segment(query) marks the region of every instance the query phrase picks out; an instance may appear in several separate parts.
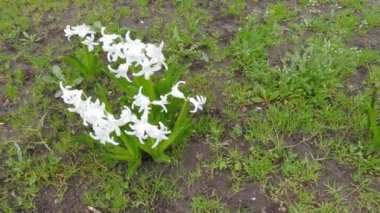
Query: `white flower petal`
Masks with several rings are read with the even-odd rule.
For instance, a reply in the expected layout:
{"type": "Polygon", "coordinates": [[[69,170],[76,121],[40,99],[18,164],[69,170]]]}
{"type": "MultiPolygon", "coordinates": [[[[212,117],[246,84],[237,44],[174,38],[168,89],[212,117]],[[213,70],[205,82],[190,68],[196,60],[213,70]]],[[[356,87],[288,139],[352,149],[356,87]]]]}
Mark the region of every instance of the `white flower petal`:
{"type": "Polygon", "coordinates": [[[120,64],[118,68],[116,70],[111,67],[111,65],[108,65],[108,68],[111,72],[116,73],[116,77],[118,78],[122,77],[124,78],[130,82],[132,82],[128,75],[128,71],[131,64],[127,62],[126,63],[120,64]]]}
{"type": "Polygon", "coordinates": [[[189,97],[188,101],[194,105],[194,109],[189,112],[194,113],[195,113],[199,110],[203,110],[203,105],[206,103],[207,99],[206,97],[200,96],[196,96],[196,98],[189,97]]]}
{"type": "Polygon", "coordinates": [[[161,100],[156,100],[152,102],[153,105],[157,105],[162,107],[162,111],[163,111],[167,113],[167,110],[166,106],[168,103],[167,99],[168,95],[167,95],[162,96],[161,94],[160,99],[161,100]]]}
{"type": "Polygon", "coordinates": [[[134,109],[134,105],[135,106],[139,107],[139,112],[147,112],[149,113],[150,108],[149,106],[151,102],[150,101],[148,97],[142,94],[142,91],[143,87],[141,87],[139,88],[139,92],[138,94],[134,96],[134,100],[132,104],[132,109],[134,109]]]}
{"type": "Polygon", "coordinates": [[[180,81],[176,83],[172,88],[171,92],[169,94],[174,97],[182,99],[186,99],[186,98],[182,92],[181,91],[180,92],[178,88],[180,84],[185,84],[185,82],[184,81],[180,81]]]}

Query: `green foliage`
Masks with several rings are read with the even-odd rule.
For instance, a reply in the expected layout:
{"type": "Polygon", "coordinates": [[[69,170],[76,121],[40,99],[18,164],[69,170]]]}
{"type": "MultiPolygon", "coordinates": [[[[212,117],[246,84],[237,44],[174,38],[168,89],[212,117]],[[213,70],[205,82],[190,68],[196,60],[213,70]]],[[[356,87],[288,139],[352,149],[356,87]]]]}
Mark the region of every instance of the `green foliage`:
{"type": "Polygon", "coordinates": [[[95,190],[89,193],[86,193],[84,198],[89,205],[96,206],[102,209],[108,209],[109,211],[116,212],[120,209],[124,209],[130,206],[130,200],[126,197],[124,195],[127,190],[129,190],[129,184],[119,176],[113,175],[114,176],[104,177],[103,184],[95,187],[95,190]],[[102,194],[102,196],[97,196],[98,194],[102,194]]]}
{"type": "Polygon", "coordinates": [[[371,136],[371,142],[374,148],[378,150],[380,150],[380,126],[378,123],[378,115],[376,106],[377,100],[378,90],[376,89],[374,89],[372,97],[371,102],[368,107],[368,119],[369,129],[371,136]]]}
{"type": "Polygon", "coordinates": [[[304,182],[314,182],[318,179],[318,175],[317,171],[321,168],[319,164],[315,161],[311,160],[307,157],[306,158],[302,160],[298,160],[295,154],[289,154],[286,158],[284,163],[281,168],[282,173],[287,177],[297,179],[297,181],[304,182]]]}
{"type": "Polygon", "coordinates": [[[378,15],[380,11],[380,5],[372,5],[374,6],[370,6],[367,10],[363,11],[365,12],[364,16],[365,18],[365,22],[369,25],[367,26],[371,28],[380,26],[380,17],[378,15]]]}
{"type": "Polygon", "coordinates": [[[221,201],[217,199],[210,199],[206,198],[203,196],[197,196],[193,198],[191,203],[191,207],[194,212],[204,213],[219,212],[226,212],[223,203],[219,202],[221,201]]]}
{"type": "Polygon", "coordinates": [[[147,6],[149,2],[149,0],[137,0],[138,5],[141,7],[147,6]]]}
{"type": "Polygon", "coordinates": [[[241,12],[243,10],[246,8],[246,2],[243,0],[232,0],[234,1],[230,1],[228,6],[225,9],[223,6],[222,11],[222,12],[228,15],[234,16],[238,16],[241,12]]]}
{"type": "Polygon", "coordinates": [[[252,150],[252,157],[245,162],[244,165],[244,169],[248,176],[253,179],[259,181],[266,181],[266,180],[268,176],[273,170],[273,163],[271,158],[270,155],[263,155],[254,150],[252,150]]]}
{"type": "Polygon", "coordinates": [[[99,55],[90,52],[85,49],[81,49],[83,50],[79,51],[74,55],[66,56],[62,58],[62,61],[66,63],[71,66],[71,69],[74,69],[74,73],[76,71],[80,73],[88,80],[95,80],[103,70],[101,70],[105,67],[102,65],[102,60],[101,60],[99,55]]]}
{"type": "Polygon", "coordinates": [[[319,102],[328,97],[338,89],[342,87],[340,82],[349,76],[358,64],[357,60],[360,55],[360,52],[354,48],[343,48],[337,39],[325,40],[318,39],[308,41],[308,46],[304,48],[295,50],[294,54],[286,54],[284,59],[285,67],[281,70],[282,74],[279,83],[279,87],[281,94],[292,98],[298,96],[311,98],[316,100],[319,102]]]}

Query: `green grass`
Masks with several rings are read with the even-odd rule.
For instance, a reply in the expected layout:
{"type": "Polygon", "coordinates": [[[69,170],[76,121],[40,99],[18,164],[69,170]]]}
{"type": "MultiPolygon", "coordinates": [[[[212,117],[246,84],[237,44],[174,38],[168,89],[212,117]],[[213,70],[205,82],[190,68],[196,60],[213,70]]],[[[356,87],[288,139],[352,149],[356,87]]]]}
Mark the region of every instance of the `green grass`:
{"type": "MultiPolygon", "coordinates": [[[[380,5],[369,1],[342,0],[338,1],[318,1],[300,0],[295,7],[281,1],[265,4],[260,1],[217,1],[191,0],[157,1],[136,0],[132,1],[95,1],[90,4],[86,1],[67,1],[51,2],[39,1],[21,2],[0,2],[0,47],[0,151],[0,212],[27,212],[35,210],[49,196],[58,200],[56,205],[70,205],[67,200],[70,191],[77,191],[83,198],[83,206],[90,206],[105,212],[139,211],[148,212],[176,211],[209,212],[252,212],[254,207],[270,209],[286,208],[290,212],[374,212],[379,209],[380,153],[372,148],[373,132],[368,124],[368,107],[371,102],[374,88],[380,85],[380,53],[378,44],[380,21],[379,15],[380,5]],[[102,24],[110,31],[121,33],[131,30],[135,36],[156,42],[164,41],[166,58],[188,66],[185,77],[189,87],[206,95],[208,99],[206,110],[194,119],[197,123],[187,143],[173,147],[168,154],[174,158],[171,165],[160,164],[147,160],[130,181],[125,178],[126,164],[101,158],[103,148],[100,144],[72,142],[72,136],[88,132],[76,114],[68,112],[61,100],[55,96],[62,77],[97,96],[104,92],[94,88],[92,81],[81,80],[82,76],[61,60],[62,56],[71,54],[80,47],[66,40],[62,32],[66,25],[79,23],[102,24]],[[48,189],[55,193],[47,195],[42,194],[48,189]],[[250,200],[253,195],[263,199],[250,200]],[[255,194],[244,194],[247,190],[255,194]]],[[[100,74],[95,78],[112,92],[112,98],[120,94],[107,76],[100,74]]],[[[380,119],[372,112],[372,127],[380,119]]]]}

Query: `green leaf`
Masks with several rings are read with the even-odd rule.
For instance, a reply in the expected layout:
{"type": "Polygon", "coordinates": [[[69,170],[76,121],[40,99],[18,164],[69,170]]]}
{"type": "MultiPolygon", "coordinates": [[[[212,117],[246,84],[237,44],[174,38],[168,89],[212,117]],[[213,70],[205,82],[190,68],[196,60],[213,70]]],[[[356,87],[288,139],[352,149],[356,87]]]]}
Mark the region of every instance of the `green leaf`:
{"type": "Polygon", "coordinates": [[[71,139],[72,142],[98,142],[90,136],[88,135],[81,135],[79,136],[73,136],[71,139]]]}
{"type": "Polygon", "coordinates": [[[96,97],[100,99],[101,102],[105,103],[106,111],[110,113],[112,113],[113,112],[111,103],[108,101],[108,97],[107,96],[108,92],[103,86],[98,83],[95,84],[96,97]]]}
{"type": "Polygon", "coordinates": [[[141,158],[141,150],[140,150],[138,145],[140,144],[136,137],[132,137],[125,134],[124,131],[126,129],[122,128],[121,130],[122,130],[120,137],[121,141],[122,142],[124,147],[128,150],[131,156],[133,156],[134,159],[141,158]]]}
{"type": "Polygon", "coordinates": [[[57,83],[57,82],[56,78],[55,78],[51,76],[44,76],[43,75],[42,80],[48,83],[57,83]]]}
{"type": "Polygon", "coordinates": [[[133,175],[137,169],[141,164],[142,163],[141,158],[135,161],[129,162],[128,168],[126,172],[126,175],[129,180],[133,175]]]}
{"type": "Polygon", "coordinates": [[[182,41],[179,34],[177,27],[174,27],[172,31],[172,38],[178,42],[182,41]]]}
{"type": "Polygon", "coordinates": [[[163,153],[158,153],[160,154],[156,157],[153,157],[153,160],[156,162],[165,163],[169,163],[171,162],[171,158],[167,155],[163,153]]]}
{"type": "Polygon", "coordinates": [[[83,77],[79,77],[75,79],[72,84],[73,87],[78,85],[85,79],[83,77]]]}
{"type": "Polygon", "coordinates": [[[63,94],[64,93],[60,90],[58,91],[54,94],[55,99],[56,98],[58,98],[62,96],[63,94]]]}
{"type": "Polygon", "coordinates": [[[150,100],[155,100],[157,99],[157,95],[155,90],[155,86],[152,80],[151,79],[147,80],[142,76],[140,77],[136,77],[134,78],[134,82],[137,88],[139,88],[141,85],[143,88],[143,94],[149,97],[150,100]]]}
{"type": "Polygon", "coordinates": [[[251,100],[256,103],[260,103],[264,102],[264,99],[260,97],[256,97],[258,96],[254,97],[251,99],[251,100]]]}
{"type": "Polygon", "coordinates": [[[161,142],[157,148],[162,152],[166,149],[172,144],[183,138],[186,132],[190,125],[190,120],[188,116],[190,106],[188,101],[185,101],[178,116],[177,120],[172,131],[171,135],[170,135],[168,140],[161,142]]]}
{"type": "Polygon", "coordinates": [[[189,119],[188,117],[189,109],[190,106],[188,101],[185,101],[183,104],[183,105],[180,112],[177,120],[174,127],[174,130],[178,129],[182,127],[186,124],[189,119]]]}
{"type": "Polygon", "coordinates": [[[116,78],[114,74],[111,73],[107,70],[105,70],[104,73],[109,77],[115,82],[116,82],[117,87],[122,91],[127,94],[137,94],[138,92],[138,87],[135,85],[127,81],[126,79],[122,78],[116,78]]]}
{"type": "Polygon", "coordinates": [[[106,154],[105,153],[105,157],[107,157],[115,160],[126,161],[130,162],[134,159],[129,156],[123,155],[122,155],[106,154]]]}
{"type": "Polygon", "coordinates": [[[380,127],[377,123],[377,117],[376,104],[377,90],[376,88],[373,92],[372,99],[370,104],[368,107],[368,119],[369,129],[371,133],[372,138],[371,141],[375,149],[380,150],[380,127]]]}
{"type": "Polygon", "coordinates": [[[100,31],[102,27],[102,25],[100,21],[97,21],[92,24],[94,25],[92,25],[95,30],[100,31]]]}
{"type": "Polygon", "coordinates": [[[91,79],[95,79],[100,73],[103,68],[102,65],[100,57],[93,52],[89,52],[86,48],[84,48],[75,55],[66,56],[62,58],[62,61],[73,67],[74,69],[78,71],[87,78],[91,79]]]}
{"type": "Polygon", "coordinates": [[[55,76],[61,81],[65,81],[65,77],[60,67],[56,65],[55,64],[52,68],[52,71],[55,76]]]}
{"type": "Polygon", "coordinates": [[[209,62],[209,58],[207,54],[203,51],[198,51],[199,53],[200,60],[202,60],[208,63],[209,62]]]}
{"type": "Polygon", "coordinates": [[[82,61],[75,56],[71,55],[70,56],[66,56],[62,58],[62,62],[63,61],[69,65],[70,65],[75,69],[81,73],[86,76],[88,75],[87,73],[87,69],[83,63],[81,62],[82,61]]]}
{"type": "Polygon", "coordinates": [[[133,161],[135,156],[132,156],[129,150],[126,149],[119,146],[115,146],[110,149],[110,150],[113,156],[118,158],[118,160],[120,160],[133,161]]]}

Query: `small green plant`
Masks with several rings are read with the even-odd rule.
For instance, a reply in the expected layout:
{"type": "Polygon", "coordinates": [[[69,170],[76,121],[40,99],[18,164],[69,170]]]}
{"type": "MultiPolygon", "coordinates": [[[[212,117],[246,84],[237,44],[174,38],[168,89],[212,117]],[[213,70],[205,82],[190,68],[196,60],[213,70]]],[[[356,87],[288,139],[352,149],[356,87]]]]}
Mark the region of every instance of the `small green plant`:
{"type": "Polygon", "coordinates": [[[231,1],[227,8],[222,8],[222,13],[224,13],[228,15],[234,16],[238,16],[246,7],[247,6],[245,1],[241,0],[234,0],[232,1],[231,1]]]}
{"type": "Polygon", "coordinates": [[[193,211],[196,212],[206,213],[213,212],[227,212],[222,210],[226,209],[225,208],[223,203],[218,199],[210,199],[203,196],[197,196],[193,198],[191,205],[193,211]]]}
{"type": "Polygon", "coordinates": [[[264,155],[253,149],[251,152],[252,153],[252,157],[244,161],[243,168],[250,178],[260,181],[265,181],[267,177],[273,170],[274,166],[270,155],[264,155]]]}
{"type": "Polygon", "coordinates": [[[149,4],[149,0],[137,0],[138,5],[142,7],[144,7],[148,5],[149,4]]]}
{"type": "Polygon", "coordinates": [[[64,57],[64,61],[83,74],[84,78],[92,82],[96,80],[101,72],[104,72],[114,80],[119,90],[128,95],[119,99],[119,104],[122,109],[118,117],[110,113],[115,110],[107,99],[108,89],[99,83],[93,84],[99,98],[94,101],[89,97],[82,100],[83,91],[73,89],[69,86],[60,85],[64,102],[73,106],[69,111],[78,113],[83,119],[83,124],[87,126],[91,125],[93,130],[90,136],[79,137],[80,140],[97,140],[106,145],[108,152],[106,156],[113,159],[128,161],[129,165],[126,176],[130,177],[141,163],[143,153],[148,153],[156,162],[170,162],[170,158],[165,153],[166,149],[189,135],[191,127],[191,121],[189,114],[190,104],[194,105],[194,109],[190,111],[192,113],[202,110],[207,98],[201,96],[189,97],[179,90],[179,86],[186,83],[179,78],[185,69],[172,61],[167,65],[162,51],[163,47],[163,41],[159,46],[144,43],[138,39],[132,40],[127,32],[124,39],[119,35],[105,33],[105,27],[101,27],[101,37],[95,41],[96,32],[89,26],[83,24],[75,26],[69,26],[64,30],[69,40],[71,36],[77,35],[83,39],[82,43],[86,45],[87,49],[80,50],[75,56],[64,57]],[[100,51],[95,47],[101,45],[110,63],[106,69],[100,59],[100,51]],[[152,76],[162,68],[166,67],[166,72],[156,79],[152,76]]]}
{"type": "Polygon", "coordinates": [[[19,40],[22,45],[29,45],[34,44],[42,40],[42,37],[40,37],[36,34],[28,34],[28,33],[24,31],[23,30],[22,35],[24,37],[19,40]]]}
{"type": "Polygon", "coordinates": [[[378,91],[377,87],[373,92],[371,102],[369,106],[368,107],[368,114],[369,128],[371,135],[371,142],[374,148],[378,150],[380,150],[380,126],[377,121],[378,116],[376,106],[376,102],[378,91]]]}

